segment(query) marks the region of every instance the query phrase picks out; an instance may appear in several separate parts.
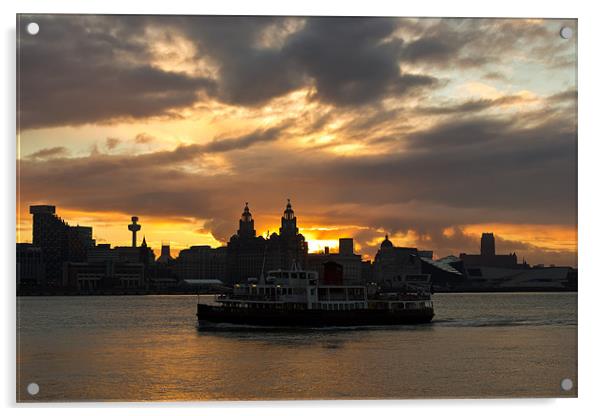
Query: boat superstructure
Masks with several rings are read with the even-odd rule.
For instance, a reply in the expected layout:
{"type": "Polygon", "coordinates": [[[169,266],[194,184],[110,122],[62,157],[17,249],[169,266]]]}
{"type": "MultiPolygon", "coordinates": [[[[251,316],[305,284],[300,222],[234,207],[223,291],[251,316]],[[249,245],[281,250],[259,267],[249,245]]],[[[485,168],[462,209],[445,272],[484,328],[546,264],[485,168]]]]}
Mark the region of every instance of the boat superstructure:
{"type": "Polygon", "coordinates": [[[428,281],[406,283],[400,291],[383,291],[374,285],[335,285],[321,284],[317,272],[298,269],[294,267],[290,270],[274,270],[258,279],[250,279],[245,283],[235,284],[231,293],[215,296],[216,305],[197,304],[197,314],[200,325],[211,323],[221,323],[279,326],[346,326],[426,323],[431,321],[434,314],[428,281]]]}

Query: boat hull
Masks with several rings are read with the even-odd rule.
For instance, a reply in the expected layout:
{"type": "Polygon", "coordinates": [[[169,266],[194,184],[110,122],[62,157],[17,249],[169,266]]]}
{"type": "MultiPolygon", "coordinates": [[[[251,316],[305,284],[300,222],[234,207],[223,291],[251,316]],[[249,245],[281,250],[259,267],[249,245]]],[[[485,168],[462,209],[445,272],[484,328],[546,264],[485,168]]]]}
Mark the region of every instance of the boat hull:
{"type": "Polygon", "coordinates": [[[238,325],[267,326],[274,327],[336,327],[374,325],[398,325],[423,324],[430,323],[434,315],[433,308],[394,310],[384,310],[372,309],[339,311],[317,310],[284,310],[244,308],[232,308],[221,306],[197,304],[197,315],[200,327],[218,323],[224,323],[238,325]]]}

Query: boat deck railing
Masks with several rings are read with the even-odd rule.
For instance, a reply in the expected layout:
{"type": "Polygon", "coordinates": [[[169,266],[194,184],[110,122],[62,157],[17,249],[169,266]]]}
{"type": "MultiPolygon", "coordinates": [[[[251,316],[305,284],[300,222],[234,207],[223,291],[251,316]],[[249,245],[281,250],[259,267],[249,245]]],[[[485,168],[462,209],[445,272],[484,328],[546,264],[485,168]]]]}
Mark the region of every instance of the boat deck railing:
{"type": "Polygon", "coordinates": [[[405,293],[381,293],[369,298],[369,300],[390,301],[420,301],[431,300],[430,294],[405,293]]]}
{"type": "Polygon", "coordinates": [[[279,296],[269,295],[257,295],[239,294],[233,295],[235,294],[229,294],[227,295],[221,294],[215,296],[215,301],[227,301],[231,300],[236,301],[278,301],[283,300],[279,296]]]}

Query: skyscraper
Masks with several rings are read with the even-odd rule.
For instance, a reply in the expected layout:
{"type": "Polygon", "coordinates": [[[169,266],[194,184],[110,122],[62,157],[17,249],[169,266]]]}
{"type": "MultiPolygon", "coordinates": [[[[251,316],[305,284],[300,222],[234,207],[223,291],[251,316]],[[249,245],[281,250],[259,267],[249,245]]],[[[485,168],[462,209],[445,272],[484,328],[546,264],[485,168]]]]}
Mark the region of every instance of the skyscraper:
{"type": "Polygon", "coordinates": [[[88,249],[94,246],[94,241],[92,237],[92,227],[70,226],[63,220],[55,214],[57,207],[50,205],[30,206],[30,212],[33,216],[33,225],[32,240],[35,247],[41,248],[44,264],[46,281],[49,286],[62,286],[63,274],[63,263],[69,261],[85,261],[88,249]]]}

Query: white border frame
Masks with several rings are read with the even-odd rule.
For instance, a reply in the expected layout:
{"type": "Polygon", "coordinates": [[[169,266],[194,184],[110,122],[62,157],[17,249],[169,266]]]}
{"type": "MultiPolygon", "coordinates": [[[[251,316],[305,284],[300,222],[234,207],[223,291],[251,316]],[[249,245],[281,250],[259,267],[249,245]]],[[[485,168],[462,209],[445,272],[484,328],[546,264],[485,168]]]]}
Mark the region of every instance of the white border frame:
{"type": "Polygon", "coordinates": [[[84,2],[76,0],[20,0],[17,5],[2,1],[3,47],[2,84],[4,96],[1,102],[5,136],[2,142],[2,189],[5,202],[1,206],[2,263],[4,271],[2,277],[4,302],[2,355],[4,360],[1,382],[2,406],[11,407],[10,414],[18,407],[27,414],[48,406],[44,412],[51,415],[81,414],[84,406],[86,413],[102,415],[108,410],[121,414],[165,414],[166,407],[182,414],[223,413],[280,414],[285,410],[287,414],[332,413],[336,408],[354,415],[364,415],[370,408],[418,413],[427,412],[464,415],[505,415],[510,411],[527,411],[531,414],[565,415],[571,412],[587,414],[600,407],[599,393],[602,350],[597,296],[602,293],[602,276],[600,263],[596,257],[601,236],[600,217],[602,210],[600,186],[598,182],[601,150],[598,102],[602,93],[600,79],[602,72],[600,45],[602,34],[599,9],[594,1],[586,2],[548,0],[544,2],[528,2],[524,0],[505,0],[501,2],[488,2],[471,0],[399,2],[380,0],[351,4],[347,1],[306,0],[298,3],[259,0],[204,3],[199,1],[171,0],[150,5],[148,1],[105,0],[101,2],[84,2]],[[220,14],[432,16],[465,17],[521,17],[578,18],[579,42],[579,161],[578,165],[579,203],[579,399],[442,400],[374,401],[209,402],[171,404],[117,404],[15,405],[15,253],[15,174],[16,170],[15,93],[15,25],[17,12],[23,13],[220,14]]]}

